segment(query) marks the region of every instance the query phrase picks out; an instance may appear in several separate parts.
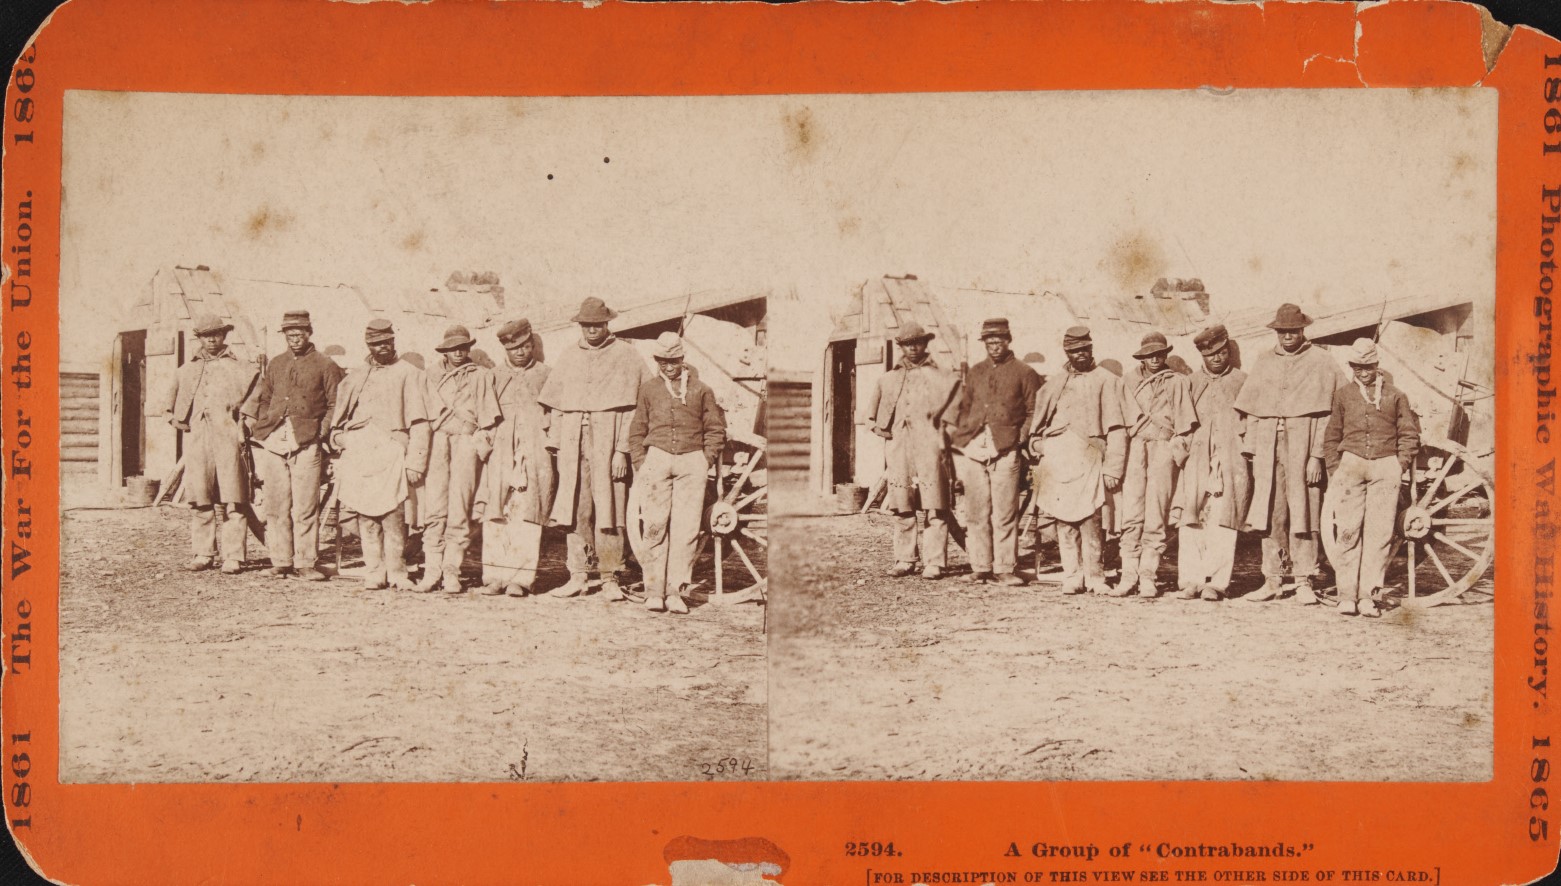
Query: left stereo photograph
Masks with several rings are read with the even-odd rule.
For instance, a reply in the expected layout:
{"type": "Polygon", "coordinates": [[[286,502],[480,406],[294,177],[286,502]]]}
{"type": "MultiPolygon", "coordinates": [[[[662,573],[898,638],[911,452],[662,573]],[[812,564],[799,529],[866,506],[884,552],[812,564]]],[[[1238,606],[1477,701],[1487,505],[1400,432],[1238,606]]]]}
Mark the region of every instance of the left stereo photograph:
{"type": "Polygon", "coordinates": [[[65,102],[60,303],[61,389],[60,779],[69,783],[651,781],[766,778],[766,317],[774,251],[748,248],[777,233],[739,159],[769,162],[721,110],[678,99],[257,96],[70,91],[65,102]]]}

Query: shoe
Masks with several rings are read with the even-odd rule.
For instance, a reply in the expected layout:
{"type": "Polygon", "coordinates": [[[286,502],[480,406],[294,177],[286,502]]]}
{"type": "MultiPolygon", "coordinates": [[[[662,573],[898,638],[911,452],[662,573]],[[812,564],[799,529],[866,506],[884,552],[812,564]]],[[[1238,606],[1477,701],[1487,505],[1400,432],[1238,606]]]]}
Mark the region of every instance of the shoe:
{"type": "Polygon", "coordinates": [[[995,575],[993,581],[998,585],[1010,587],[1020,587],[1024,586],[1028,583],[1024,578],[1013,572],[1008,572],[995,575]]]}
{"type": "Polygon", "coordinates": [[[689,610],[684,598],[678,594],[669,594],[666,599],[666,607],[668,612],[676,614],[687,614],[689,610]]]}
{"type": "Polygon", "coordinates": [[[1264,584],[1258,589],[1247,594],[1241,598],[1246,601],[1257,602],[1270,601],[1280,596],[1280,590],[1277,579],[1266,579],[1264,584]]]}
{"type": "Polygon", "coordinates": [[[215,562],[210,558],[201,558],[197,557],[188,562],[185,567],[188,571],[197,572],[207,570],[212,568],[215,562]]]}
{"type": "Polygon", "coordinates": [[[1320,603],[1321,599],[1314,591],[1309,581],[1304,580],[1298,583],[1292,601],[1299,605],[1316,605],[1320,603]]]}
{"type": "Polygon", "coordinates": [[[400,573],[402,574],[390,576],[388,582],[389,586],[397,589],[410,591],[415,589],[415,585],[406,573],[400,573]]]}
{"type": "Polygon", "coordinates": [[[1105,592],[1107,596],[1118,597],[1124,597],[1130,595],[1136,590],[1139,583],[1139,577],[1134,573],[1124,572],[1119,579],[1118,583],[1105,592]]]}
{"type": "Polygon", "coordinates": [[[932,566],[927,566],[921,573],[922,579],[933,581],[942,579],[945,575],[945,571],[942,567],[932,566]]]}
{"type": "Polygon", "coordinates": [[[1182,600],[1190,600],[1197,599],[1200,593],[1200,586],[1196,585],[1181,587],[1174,595],[1175,599],[1182,600]]]}
{"type": "Polygon", "coordinates": [[[667,610],[666,598],[661,596],[655,596],[647,594],[644,603],[647,610],[654,612],[662,612],[667,610]]]}
{"type": "Polygon", "coordinates": [[[504,587],[499,584],[495,583],[483,585],[480,590],[483,595],[490,596],[499,596],[504,595],[505,591],[504,587]]]}
{"type": "Polygon", "coordinates": [[[1140,579],[1138,585],[1138,593],[1142,599],[1154,599],[1159,597],[1161,592],[1158,586],[1152,578],[1145,576],[1140,579]]]}
{"type": "Polygon", "coordinates": [[[267,577],[274,578],[285,578],[292,572],[291,567],[273,566],[266,569],[262,574],[267,577]]]}
{"type": "Polygon", "coordinates": [[[221,572],[227,575],[237,575],[241,570],[241,563],[237,560],[225,560],[222,565],[221,572]]]}
{"type": "Polygon", "coordinates": [[[973,571],[962,577],[964,581],[972,583],[990,583],[994,581],[994,576],[992,572],[978,571],[973,571]]]}
{"type": "Polygon", "coordinates": [[[568,582],[563,585],[548,591],[547,596],[563,598],[580,596],[587,588],[587,578],[585,574],[572,574],[568,582]]]}
{"type": "Polygon", "coordinates": [[[313,582],[322,582],[327,580],[327,576],[322,572],[317,569],[311,568],[306,568],[295,571],[296,577],[301,580],[313,582]]]}
{"type": "Polygon", "coordinates": [[[504,591],[508,596],[517,598],[524,597],[531,593],[531,588],[517,583],[512,583],[504,587],[504,591]]]}
{"type": "Polygon", "coordinates": [[[423,577],[412,587],[413,591],[420,593],[428,593],[433,591],[440,582],[442,576],[436,571],[425,568],[423,577]]]}
{"type": "Polygon", "coordinates": [[[444,573],[442,577],[441,586],[442,591],[447,594],[453,595],[462,594],[464,590],[458,573],[444,573]]]}
{"type": "Polygon", "coordinates": [[[1368,618],[1375,618],[1380,617],[1381,612],[1373,601],[1369,597],[1359,601],[1359,615],[1368,618]]]}
{"type": "Polygon", "coordinates": [[[1217,602],[1223,599],[1224,595],[1220,589],[1210,584],[1205,584],[1198,591],[1198,596],[1205,601],[1217,602]]]}
{"type": "Polygon", "coordinates": [[[385,579],[381,577],[365,577],[363,583],[364,590],[380,590],[387,588],[387,583],[385,579]]]}
{"type": "Polygon", "coordinates": [[[1358,603],[1354,600],[1341,600],[1338,605],[1338,612],[1340,615],[1353,616],[1358,614],[1358,603]]]}
{"type": "Polygon", "coordinates": [[[896,578],[909,576],[917,571],[917,566],[913,563],[897,563],[887,571],[887,576],[896,578]]]}
{"type": "Polygon", "coordinates": [[[1061,592],[1065,595],[1081,595],[1086,592],[1086,588],[1083,579],[1081,578],[1076,581],[1072,580],[1064,582],[1060,587],[1061,592]]]}
{"type": "Polygon", "coordinates": [[[612,602],[621,601],[626,599],[618,579],[615,577],[608,577],[602,579],[599,597],[602,602],[612,602]]]}

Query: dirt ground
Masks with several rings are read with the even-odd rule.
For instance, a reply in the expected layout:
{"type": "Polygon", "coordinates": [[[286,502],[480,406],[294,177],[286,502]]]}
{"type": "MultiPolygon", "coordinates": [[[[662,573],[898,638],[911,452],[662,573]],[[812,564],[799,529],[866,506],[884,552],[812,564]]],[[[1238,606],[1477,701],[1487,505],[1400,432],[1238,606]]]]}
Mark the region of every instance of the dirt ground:
{"type": "MultiPolygon", "coordinates": [[[[1342,617],[1331,606],[1063,595],[1053,583],[1016,588],[883,576],[891,560],[889,518],[869,516],[789,517],[771,524],[776,546],[771,601],[771,775],[784,779],[1137,780],[1257,779],[1397,781],[1488,780],[1492,775],[1493,609],[1489,576],[1456,604],[1417,611],[1397,608],[1376,620],[1342,617]]],[[[1244,537],[1233,586],[1240,592],[1260,585],[1256,540],[1244,537]]],[[[951,566],[966,572],[963,556],[951,544],[951,566]]],[[[1055,563],[1055,545],[1043,548],[1042,561],[1055,563]]]]}
{"type": "MultiPolygon", "coordinates": [[[[66,782],[648,780],[704,780],[707,765],[732,757],[752,766],[744,779],[766,778],[765,646],[762,608],[751,604],[697,606],[686,616],[650,613],[637,603],[600,603],[595,596],[571,599],[495,597],[364,590],[354,578],[318,583],[264,578],[264,551],[253,541],[243,574],[188,573],[188,512],[175,508],[68,512],[62,528],[61,637],[61,775],[66,782]]],[[[562,538],[548,534],[539,587],[563,583],[562,538]]],[[[468,561],[469,580],[481,572],[474,557],[468,561]]],[[[357,545],[348,538],[349,567],[357,545]]]]}

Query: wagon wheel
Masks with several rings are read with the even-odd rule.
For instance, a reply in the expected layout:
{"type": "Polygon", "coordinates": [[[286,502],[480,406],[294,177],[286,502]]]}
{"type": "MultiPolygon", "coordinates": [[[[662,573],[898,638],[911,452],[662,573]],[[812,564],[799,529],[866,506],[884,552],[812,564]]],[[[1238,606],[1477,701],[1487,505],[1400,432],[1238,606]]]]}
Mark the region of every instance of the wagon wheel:
{"type": "MultiPolygon", "coordinates": [[[[1427,456],[1426,480],[1414,483],[1411,503],[1400,513],[1384,585],[1404,590],[1398,602],[1408,608],[1426,608],[1454,601],[1483,578],[1493,561],[1494,497],[1490,474],[1461,446],[1448,440],[1423,440],[1422,455],[1427,456]],[[1400,565],[1399,552],[1405,554],[1400,565]]],[[[1323,514],[1322,539],[1331,561],[1336,562],[1336,530],[1331,506],[1323,514]]]]}
{"type": "MultiPolygon", "coordinates": [[[[706,497],[706,506],[696,554],[696,566],[714,545],[712,589],[692,591],[712,603],[760,602],[765,599],[767,588],[767,471],[762,465],[764,451],[762,447],[738,448],[731,465],[723,464],[706,497]]],[[[628,540],[637,557],[643,561],[645,549],[641,508],[636,486],[631,486],[626,517],[628,540]]]]}

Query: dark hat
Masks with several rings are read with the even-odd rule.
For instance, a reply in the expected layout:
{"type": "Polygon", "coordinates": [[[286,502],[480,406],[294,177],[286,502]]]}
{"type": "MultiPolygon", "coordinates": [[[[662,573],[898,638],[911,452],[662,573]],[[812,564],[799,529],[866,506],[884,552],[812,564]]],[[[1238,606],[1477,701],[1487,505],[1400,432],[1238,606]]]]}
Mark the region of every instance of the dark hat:
{"type": "Polygon", "coordinates": [[[1203,330],[1194,337],[1194,345],[1200,353],[1206,356],[1215,353],[1228,344],[1229,340],[1226,328],[1222,325],[1214,325],[1203,330]]]}
{"type": "Polygon", "coordinates": [[[522,317],[521,319],[509,321],[502,325],[497,332],[497,336],[501,343],[508,343],[528,339],[532,336],[532,327],[528,319],[522,317]]]}
{"type": "Polygon", "coordinates": [[[1290,330],[1301,329],[1309,325],[1313,322],[1296,304],[1286,303],[1281,305],[1276,313],[1275,319],[1266,326],[1278,330],[1290,330]]]}
{"type": "Polygon", "coordinates": [[[1134,355],[1134,359],[1144,359],[1157,354],[1168,352],[1171,348],[1164,334],[1157,331],[1152,331],[1143,336],[1139,349],[1134,355]]]}
{"type": "Polygon", "coordinates": [[[221,332],[225,333],[234,329],[233,325],[224,321],[216,315],[207,313],[194,318],[194,333],[199,336],[221,332]]]}
{"type": "Polygon", "coordinates": [[[894,339],[897,343],[903,345],[915,342],[925,342],[935,338],[935,333],[926,332],[920,324],[914,321],[910,321],[900,327],[894,339]]]}
{"type": "Polygon", "coordinates": [[[618,316],[616,312],[607,307],[602,299],[595,297],[589,297],[583,300],[578,313],[572,318],[571,322],[582,324],[604,324],[618,316]]]}
{"type": "Polygon", "coordinates": [[[285,312],[280,329],[284,332],[291,329],[298,329],[313,330],[309,312],[304,310],[294,310],[285,312]]]}
{"type": "Polygon", "coordinates": [[[474,345],[475,340],[465,326],[457,324],[446,328],[442,342],[434,349],[442,353],[456,350],[474,345]]]}
{"type": "Polygon", "coordinates": [[[1004,318],[993,318],[983,321],[979,338],[983,341],[988,338],[998,337],[1011,341],[1012,338],[1008,320],[1004,318]]]}
{"type": "Polygon", "coordinates": [[[1092,347],[1092,341],[1089,328],[1083,326],[1075,326],[1066,330],[1063,339],[1063,348],[1068,351],[1092,347]]]}
{"type": "Polygon", "coordinates": [[[376,318],[368,323],[365,333],[365,341],[368,345],[394,339],[394,330],[390,319],[376,318]]]}

